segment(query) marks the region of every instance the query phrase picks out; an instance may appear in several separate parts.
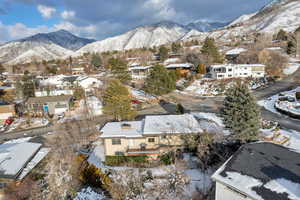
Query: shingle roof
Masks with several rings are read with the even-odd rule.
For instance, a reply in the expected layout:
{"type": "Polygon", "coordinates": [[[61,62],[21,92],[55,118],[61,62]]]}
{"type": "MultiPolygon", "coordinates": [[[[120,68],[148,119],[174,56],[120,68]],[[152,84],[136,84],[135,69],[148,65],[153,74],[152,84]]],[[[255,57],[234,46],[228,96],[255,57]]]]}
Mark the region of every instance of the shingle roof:
{"type": "Polygon", "coordinates": [[[71,95],[62,95],[58,96],[53,96],[37,97],[30,97],[27,102],[27,103],[31,104],[32,103],[44,103],[53,102],[66,101],[70,101],[72,97],[71,95]]]}
{"type": "Polygon", "coordinates": [[[300,154],[290,149],[271,143],[261,142],[263,143],[257,143],[247,144],[241,147],[212,177],[212,178],[241,192],[255,199],[289,200],[300,199],[300,154]]]}

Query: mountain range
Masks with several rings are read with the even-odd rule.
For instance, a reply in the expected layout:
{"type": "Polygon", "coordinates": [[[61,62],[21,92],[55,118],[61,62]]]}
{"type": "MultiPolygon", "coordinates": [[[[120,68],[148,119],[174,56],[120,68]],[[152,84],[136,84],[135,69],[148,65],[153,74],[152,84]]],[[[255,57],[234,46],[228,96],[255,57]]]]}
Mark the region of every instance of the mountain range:
{"type": "Polygon", "coordinates": [[[183,40],[187,40],[191,38],[202,39],[208,36],[220,39],[227,40],[233,36],[239,36],[255,32],[264,32],[275,33],[282,29],[291,32],[300,26],[300,0],[275,0],[256,12],[240,16],[235,20],[230,23],[208,22],[204,20],[200,20],[184,25],[169,21],[164,21],[153,24],[140,26],[120,35],[99,41],[92,40],[78,37],[64,30],[48,33],[43,33],[22,39],[6,43],[0,46],[0,63],[13,64],[44,60],[56,59],[68,56],[77,56],[87,52],[101,52],[119,50],[123,50],[146,47],[153,47],[172,42],[183,40]]]}

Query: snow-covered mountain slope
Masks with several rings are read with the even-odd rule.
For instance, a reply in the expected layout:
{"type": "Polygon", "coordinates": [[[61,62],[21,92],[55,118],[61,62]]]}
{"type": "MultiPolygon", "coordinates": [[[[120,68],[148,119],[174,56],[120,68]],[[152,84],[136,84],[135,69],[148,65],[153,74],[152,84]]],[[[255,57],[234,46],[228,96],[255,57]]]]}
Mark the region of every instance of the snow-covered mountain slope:
{"type": "Polygon", "coordinates": [[[34,41],[45,42],[51,42],[64,48],[75,51],[84,46],[90,43],[95,42],[95,40],[83,38],[78,37],[65,30],[59,30],[59,31],[48,33],[41,33],[22,39],[17,41],[23,42],[25,41],[29,41],[36,42],[34,41]]]}
{"type": "Polygon", "coordinates": [[[2,63],[13,64],[30,62],[34,60],[37,61],[57,59],[65,57],[73,54],[72,49],[77,49],[85,45],[94,41],[95,40],[91,40],[77,37],[68,32],[64,30],[54,32],[50,33],[42,33],[34,35],[33,36],[18,40],[9,42],[5,44],[0,45],[0,62],[2,63]]]}
{"type": "MultiPolygon", "coordinates": [[[[275,0],[269,4],[264,7],[254,14],[244,15],[235,20],[228,26],[222,29],[216,30],[206,34],[206,36],[212,37],[218,39],[225,40],[229,40],[232,38],[259,32],[275,34],[281,29],[286,31],[291,32],[295,31],[300,25],[300,0],[275,0]]],[[[199,38],[200,39],[204,38],[202,34],[199,38]]]]}
{"type": "Polygon", "coordinates": [[[224,27],[227,25],[228,25],[228,23],[216,22],[210,22],[206,20],[197,20],[197,21],[190,23],[187,25],[186,24],[186,28],[190,29],[194,29],[199,31],[202,32],[207,32],[224,27]]]}
{"type": "Polygon", "coordinates": [[[229,27],[235,25],[237,25],[243,23],[248,20],[252,17],[256,15],[258,13],[256,12],[254,13],[246,14],[239,17],[233,21],[227,26],[229,27]]]}
{"type": "Polygon", "coordinates": [[[123,50],[139,48],[148,47],[146,48],[162,45],[168,43],[177,41],[184,37],[184,36],[191,31],[185,27],[176,23],[168,21],[164,21],[162,22],[145,26],[141,26],[134,29],[124,34],[114,37],[108,38],[104,40],[95,42],[87,45],[78,50],[74,55],[80,55],[86,52],[101,52],[117,50],[123,50]]]}
{"type": "Polygon", "coordinates": [[[71,55],[72,53],[73,52],[62,47],[50,42],[32,41],[13,41],[0,46],[0,61],[3,63],[14,64],[28,62],[35,60],[37,61],[57,59],[67,55],[71,55]]]}

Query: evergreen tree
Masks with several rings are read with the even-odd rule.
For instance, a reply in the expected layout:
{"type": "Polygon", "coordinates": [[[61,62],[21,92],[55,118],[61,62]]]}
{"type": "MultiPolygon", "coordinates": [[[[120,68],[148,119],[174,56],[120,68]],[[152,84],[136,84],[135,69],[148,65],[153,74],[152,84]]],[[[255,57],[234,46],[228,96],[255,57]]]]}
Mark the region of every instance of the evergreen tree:
{"type": "Polygon", "coordinates": [[[93,54],[92,57],[91,61],[91,65],[95,67],[96,68],[97,68],[101,67],[102,63],[101,57],[97,54],[93,54]]]}
{"type": "Polygon", "coordinates": [[[296,53],[296,42],[292,40],[289,40],[287,44],[287,54],[291,55],[295,55],[296,53]]]}
{"type": "Polygon", "coordinates": [[[122,83],[126,83],[131,80],[131,76],[128,70],[128,66],[126,62],[118,58],[110,58],[108,62],[108,63],[110,69],[114,75],[116,79],[120,80],[122,83]]]}
{"type": "Polygon", "coordinates": [[[221,56],[213,38],[211,38],[207,37],[204,42],[204,44],[201,50],[202,53],[208,56],[212,57],[214,63],[221,63],[223,62],[223,58],[221,56]]]}
{"type": "Polygon", "coordinates": [[[286,41],[288,38],[287,34],[284,30],[280,29],[281,30],[277,33],[276,37],[276,40],[286,41]]]}
{"type": "Polygon", "coordinates": [[[166,94],[176,89],[176,73],[168,72],[166,68],[165,67],[160,65],[156,65],[151,71],[145,82],[145,84],[144,88],[146,92],[156,95],[161,95],[166,94]]]}
{"type": "Polygon", "coordinates": [[[173,53],[178,53],[180,51],[181,47],[182,46],[178,43],[172,43],[171,48],[173,53]]]}
{"type": "Polygon", "coordinates": [[[179,114],[184,114],[184,106],[183,108],[182,104],[178,103],[176,106],[176,113],[179,114]]]}
{"type": "Polygon", "coordinates": [[[165,46],[161,46],[159,49],[159,51],[160,61],[164,61],[168,58],[169,54],[169,51],[165,46]]]}
{"type": "Polygon", "coordinates": [[[108,114],[113,116],[115,120],[121,121],[122,120],[131,120],[135,118],[136,114],[136,112],[132,109],[131,104],[131,96],[126,86],[122,85],[122,83],[118,80],[113,80],[109,85],[105,91],[104,98],[103,97],[104,103],[104,113],[108,114]]]}
{"type": "Polygon", "coordinates": [[[224,123],[227,128],[230,129],[233,138],[240,140],[244,142],[249,140],[253,140],[257,139],[259,133],[260,127],[260,112],[254,97],[249,90],[248,85],[240,82],[238,82],[226,91],[226,97],[224,101],[223,107],[221,110],[221,114],[224,120],[224,123]]]}
{"type": "Polygon", "coordinates": [[[30,97],[34,97],[35,95],[36,82],[34,81],[34,77],[30,75],[28,71],[25,71],[23,76],[22,79],[22,85],[23,97],[26,98],[30,97]]]}

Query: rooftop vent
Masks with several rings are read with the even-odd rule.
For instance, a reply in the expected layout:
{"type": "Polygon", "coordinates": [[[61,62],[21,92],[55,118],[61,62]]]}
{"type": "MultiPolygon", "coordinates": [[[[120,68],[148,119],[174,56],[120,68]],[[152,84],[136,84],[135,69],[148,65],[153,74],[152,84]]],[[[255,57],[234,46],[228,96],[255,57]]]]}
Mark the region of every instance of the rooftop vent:
{"type": "Polygon", "coordinates": [[[126,130],[131,129],[131,124],[126,123],[122,123],[124,124],[121,124],[121,128],[126,130]]]}

